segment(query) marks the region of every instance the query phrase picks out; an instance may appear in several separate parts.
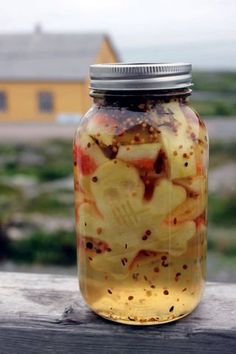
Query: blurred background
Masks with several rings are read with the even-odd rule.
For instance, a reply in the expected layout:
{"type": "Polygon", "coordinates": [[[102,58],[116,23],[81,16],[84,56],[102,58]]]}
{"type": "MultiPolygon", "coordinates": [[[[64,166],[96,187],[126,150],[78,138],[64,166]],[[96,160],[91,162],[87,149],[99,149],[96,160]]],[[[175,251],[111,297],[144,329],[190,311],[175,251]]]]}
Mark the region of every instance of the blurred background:
{"type": "Polygon", "coordinates": [[[43,0],[36,2],[28,0],[9,0],[1,4],[0,21],[0,270],[48,272],[70,274],[76,274],[75,233],[73,215],[72,142],[77,122],[90,105],[88,85],[88,66],[93,63],[123,61],[168,62],[184,61],[193,63],[194,94],[191,101],[205,120],[210,134],[208,280],[236,282],[236,88],[236,4],[234,0],[190,0],[169,1],[155,0],[84,1],[70,0],[43,0]]]}

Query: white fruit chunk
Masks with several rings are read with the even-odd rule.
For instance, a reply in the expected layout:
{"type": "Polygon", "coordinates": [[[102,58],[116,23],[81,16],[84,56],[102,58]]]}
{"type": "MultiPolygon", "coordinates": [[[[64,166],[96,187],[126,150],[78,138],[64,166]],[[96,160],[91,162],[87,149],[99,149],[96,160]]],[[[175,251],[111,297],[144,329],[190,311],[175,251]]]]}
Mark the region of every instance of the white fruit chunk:
{"type": "Polygon", "coordinates": [[[135,212],[132,214],[132,209],[137,203],[140,207],[144,193],[144,185],[139,176],[138,171],[134,167],[116,159],[107,162],[97,169],[96,174],[97,182],[91,185],[91,190],[96,202],[98,208],[102,215],[106,215],[110,220],[111,224],[113,222],[123,225],[126,225],[130,222],[136,223],[137,216],[135,212]]]}
{"type": "Polygon", "coordinates": [[[206,192],[206,177],[204,176],[194,176],[196,177],[192,177],[181,179],[177,179],[174,181],[175,183],[184,187],[185,187],[188,191],[200,194],[202,194],[206,192]]]}
{"type": "Polygon", "coordinates": [[[177,125],[177,130],[175,133],[170,127],[164,126],[160,127],[161,135],[160,133],[161,141],[162,145],[167,158],[168,166],[168,175],[170,179],[182,178],[196,175],[196,161],[193,146],[193,141],[187,136],[188,123],[182,111],[178,102],[172,102],[165,105],[173,112],[173,118],[177,125]]]}
{"type": "Polygon", "coordinates": [[[186,198],[186,192],[184,188],[180,186],[175,185],[170,181],[166,179],[161,179],[156,185],[154,191],[152,199],[149,203],[156,215],[167,215],[170,211],[174,209],[179,205],[183,203],[186,198]]]}
{"type": "MultiPolygon", "coordinates": [[[[78,137],[76,142],[80,150],[81,149],[82,150],[84,154],[88,155],[91,159],[97,166],[98,167],[109,160],[103,153],[98,145],[89,135],[85,133],[81,133],[78,137]]],[[[78,170],[77,177],[80,186],[85,193],[90,193],[91,175],[83,175],[80,170],[79,172],[78,170]]]]}
{"type": "Polygon", "coordinates": [[[188,197],[184,203],[180,205],[173,211],[170,214],[166,219],[167,223],[179,223],[190,220],[194,220],[204,212],[206,205],[206,195],[204,194],[199,194],[198,196],[190,197],[188,197]]]}
{"type": "Polygon", "coordinates": [[[87,129],[88,134],[92,136],[96,139],[101,143],[107,146],[112,145],[113,138],[114,138],[117,125],[117,124],[114,120],[104,113],[105,114],[97,112],[88,122],[87,129]]]}
{"type": "Polygon", "coordinates": [[[148,144],[128,145],[124,145],[120,146],[117,156],[117,158],[124,161],[129,162],[139,167],[142,167],[153,168],[156,159],[160,150],[161,146],[161,144],[157,143],[151,143],[153,144],[148,144]]]}

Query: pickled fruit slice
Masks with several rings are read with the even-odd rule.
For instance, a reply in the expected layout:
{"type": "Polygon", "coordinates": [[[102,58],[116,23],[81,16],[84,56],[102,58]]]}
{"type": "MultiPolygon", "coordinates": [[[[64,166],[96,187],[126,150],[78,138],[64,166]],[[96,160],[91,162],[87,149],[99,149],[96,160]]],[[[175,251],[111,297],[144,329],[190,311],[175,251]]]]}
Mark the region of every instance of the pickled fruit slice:
{"type": "Polygon", "coordinates": [[[179,205],[183,203],[186,198],[186,192],[184,188],[180,186],[175,185],[170,181],[166,179],[161,179],[161,180],[157,182],[155,187],[154,190],[153,196],[151,200],[148,204],[150,208],[152,208],[153,213],[156,215],[162,215],[164,216],[171,212],[170,211],[174,209],[179,205]]]}
{"type": "Polygon", "coordinates": [[[77,226],[77,231],[79,235],[90,237],[98,238],[103,240],[109,242],[110,237],[110,233],[107,230],[105,223],[93,204],[89,203],[83,203],[78,209],[78,217],[77,215],[78,222],[76,226],[77,226]]]}
{"type": "Polygon", "coordinates": [[[151,144],[127,145],[120,146],[117,156],[117,158],[122,160],[126,162],[129,162],[138,167],[138,168],[153,169],[155,161],[157,157],[161,147],[162,146],[158,143],[153,143],[151,144]]]}
{"type": "Polygon", "coordinates": [[[95,177],[96,177],[96,183],[92,183],[91,188],[92,193],[96,201],[98,208],[102,215],[106,215],[110,219],[110,223],[115,222],[115,224],[127,225],[129,222],[136,223],[137,215],[132,212],[132,207],[138,204],[140,207],[144,192],[144,186],[139,176],[138,171],[134,167],[119,160],[115,159],[107,162],[97,169],[95,177]]]}
{"type": "Polygon", "coordinates": [[[96,171],[97,167],[109,160],[106,158],[96,142],[87,134],[84,133],[79,135],[78,141],[75,145],[75,160],[79,166],[75,166],[75,175],[78,181],[80,186],[84,192],[90,193],[90,184],[91,180],[90,176],[96,171]]]}
{"type": "Polygon", "coordinates": [[[125,252],[124,249],[122,249],[120,245],[114,245],[113,250],[110,252],[106,252],[103,254],[96,255],[91,263],[91,267],[95,269],[100,271],[105,272],[109,270],[109,273],[112,273],[113,277],[117,278],[118,279],[124,279],[129,273],[130,267],[134,258],[135,257],[137,253],[136,249],[129,249],[131,250],[125,252]]]}
{"type": "Polygon", "coordinates": [[[99,112],[94,115],[92,119],[90,119],[87,126],[87,130],[88,134],[92,136],[98,141],[106,146],[111,145],[114,137],[117,126],[117,124],[115,120],[114,120],[105,113],[101,113],[99,112]]]}
{"type": "Polygon", "coordinates": [[[180,205],[167,217],[166,222],[175,224],[184,222],[188,220],[194,220],[204,212],[206,204],[206,198],[205,194],[199,194],[198,196],[188,197],[184,203],[180,205]]]}
{"type": "Polygon", "coordinates": [[[171,232],[169,232],[169,236],[168,238],[164,237],[157,240],[156,245],[155,245],[158,250],[169,252],[171,254],[175,256],[179,256],[187,250],[187,242],[195,235],[196,229],[195,223],[192,221],[187,221],[180,225],[171,228],[171,232]]]}
{"type": "MultiPolygon", "coordinates": [[[[89,135],[85,133],[81,133],[78,138],[77,143],[76,141],[77,147],[77,160],[78,158],[79,160],[81,151],[84,155],[88,155],[90,159],[96,166],[96,167],[102,164],[107,161],[108,161],[108,158],[106,158],[99,146],[89,135]]],[[[88,173],[86,174],[90,174],[92,173],[88,173]]]]}
{"type": "Polygon", "coordinates": [[[204,176],[194,176],[196,177],[192,177],[181,179],[176,179],[174,182],[177,184],[182,186],[186,188],[189,193],[201,194],[207,191],[206,190],[205,184],[206,186],[206,177],[204,176]]]}
{"type": "Polygon", "coordinates": [[[196,227],[194,221],[188,221],[179,225],[172,226],[171,229],[165,226],[161,225],[158,227],[157,232],[152,241],[145,243],[144,247],[143,249],[150,252],[155,252],[159,253],[162,252],[166,252],[174,256],[178,256],[185,252],[187,248],[187,244],[190,239],[195,235],[196,231],[196,227]]]}
{"type": "Polygon", "coordinates": [[[193,141],[187,137],[188,125],[185,117],[180,107],[178,102],[173,102],[166,104],[169,110],[174,112],[174,118],[177,124],[176,132],[167,126],[160,127],[161,135],[160,133],[161,138],[162,146],[166,155],[168,164],[168,175],[170,179],[182,178],[196,175],[196,161],[193,146],[193,141]]]}

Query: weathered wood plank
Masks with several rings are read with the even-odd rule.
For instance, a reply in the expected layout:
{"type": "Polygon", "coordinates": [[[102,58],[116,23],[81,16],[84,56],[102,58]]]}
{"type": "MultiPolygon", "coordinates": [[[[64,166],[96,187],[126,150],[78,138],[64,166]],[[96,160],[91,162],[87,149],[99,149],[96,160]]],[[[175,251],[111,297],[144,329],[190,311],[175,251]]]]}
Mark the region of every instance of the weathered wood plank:
{"type": "Polygon", "coordinates": [[[173,353],[177,354],[208,353],[236,354],[236,284],[209,283],[206,288],[204,298],[197,310],[192,314],[179,321],[160,326],[136,327],[121,325],[101,319],[90,311],[84,303],[79,292],[76,278],[52,275],[12,273],[0,273],[0,354],[16,354],[79,353],[83,354],[92,353],[140,353],[144,354],[173,353]]]}

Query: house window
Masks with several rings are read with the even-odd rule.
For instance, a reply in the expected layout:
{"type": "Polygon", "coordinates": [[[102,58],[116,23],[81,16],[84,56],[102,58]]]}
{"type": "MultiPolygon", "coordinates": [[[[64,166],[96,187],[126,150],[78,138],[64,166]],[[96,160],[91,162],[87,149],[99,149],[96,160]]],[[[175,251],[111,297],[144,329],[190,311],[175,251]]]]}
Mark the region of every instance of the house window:
{"type": "Polygon", "coordinates": [[[3,112],[7,110],[7,96],[5,92],[4,91],[0,91],[0,112],[3,112]]]}
{"type": "Polygon", "coordinates": [[[52,112],[54,107],[53,102],[53,96],[51,92],[44,91],[40,91],[38,95],[38,108],[40,112],[44,113],[48,113],[52,112]]]}

